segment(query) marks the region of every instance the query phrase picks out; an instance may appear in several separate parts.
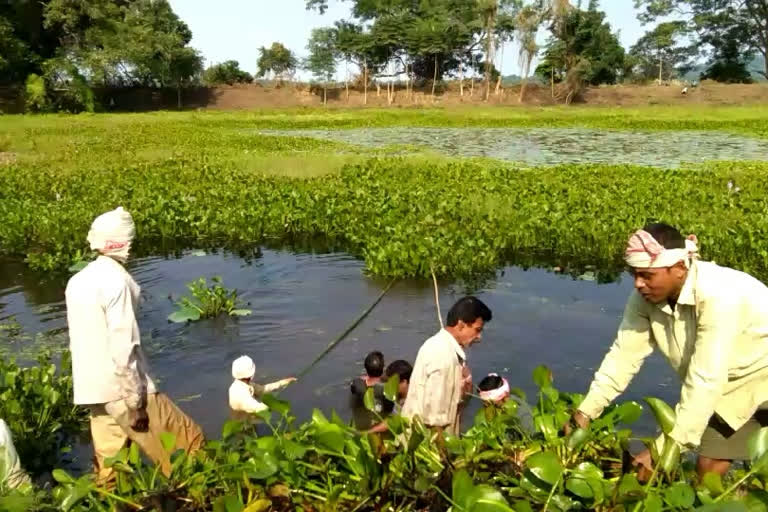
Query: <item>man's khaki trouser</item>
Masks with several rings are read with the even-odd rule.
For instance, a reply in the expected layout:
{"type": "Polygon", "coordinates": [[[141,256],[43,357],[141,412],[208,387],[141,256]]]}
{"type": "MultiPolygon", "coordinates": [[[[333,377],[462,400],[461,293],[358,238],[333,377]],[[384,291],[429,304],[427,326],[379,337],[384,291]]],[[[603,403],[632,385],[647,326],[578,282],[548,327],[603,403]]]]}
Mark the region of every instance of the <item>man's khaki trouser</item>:
{"type": "Polygon", "coordinates": [[[130,426],[131,420],[128,408],[124,400],[90,406],[90,424],[95,455],[94,463],[98,481],[105,484],[114,480],[115,476],[113,469],[104,467],[104,459],[115,456],[129,441],[137,443],[142,451],[155,463],[161,463],[163,473],[168,477],[171,468],[170,455],[162,446],[160,434],[166,431],[176,437],[176,449],[181,449],[189,453],[193,453],[201,448],[204,442],[202,429],[182,411],[163,393],[148,394],[146,410],[149,418],[149,430],[143,433],[134,431],[130,426]]]}

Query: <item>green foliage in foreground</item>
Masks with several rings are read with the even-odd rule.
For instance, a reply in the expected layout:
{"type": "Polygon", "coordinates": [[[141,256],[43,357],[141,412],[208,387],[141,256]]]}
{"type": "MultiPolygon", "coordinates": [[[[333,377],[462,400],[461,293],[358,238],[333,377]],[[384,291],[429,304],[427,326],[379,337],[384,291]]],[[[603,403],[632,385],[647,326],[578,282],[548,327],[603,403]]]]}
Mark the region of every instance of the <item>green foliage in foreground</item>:
{"type": "MultiPolygon", "coordinates": [[[[14,444],[26,470],[35,475],[47,471],[61,460],[62,454],[68,450],[71,437],[83,430],[87,416],[87,411],[72,405],[72,393],[71,360],[68,352],[63,353],[58,371],[49,353],[43,352],[37,358],[37,366],[20,368],[13,359],[0,358],[0,418],[5,420],[14,436],[14,444]]],[[[4,333],[0,331],[0,341],[6,342],[4,333]]]]}
{"type": "Polygon", "coordinates": [[[528,169],[494,163],[446,162],[424,167],[409,158],[374,159],[346,167],[341,173],[308,180],[269,177],[224,165],[178,157],[161,164],[114,168],[60,171],[41,165],[10,165],[0,175],[0,252],[25,257],[32,267],[43,270],[65,269],[87,251],[85,236],[93,217],[120,204],[133,213],[138,232],[137,253],[158,253],[167,244],[241,249],[268,240],[287,240],[319,234],[346,247],[351,253],[363,257],[371,274],[390,277],[428,276],[432,265],[443,276],[466,276],[493,271],[506,262],[555,265],[576,270],[589,265],[609,271],[620,270],[623,247],[628,234],[651,219],[661,219],[699,235],[704,257],[748,271],[761,278],[768,277],[768,182],[765,178],[768,164],[711,164],[706,169],[669,171],[637,167],[586,165],[528,169]],[[738,193],[729,190],[726,183],[733,178],[740,188],[738,193]]]}
{"type": "Polygon", "coordinates": [[[206,279],[202,278],[187,284],[192,297],[182,297],[178,303],[179,309],[168,317],[168,321],[179,323],[198,320],[202,318],[213,318],[223,314],[231,316],[245,316],[250,314],[252,310],[241,308],[237,290],[224,288],[220,276],[212,277],[212,285],[208,285],[206,279]]]}
{"type": "MultiPolygon", "coordinates": [[[[109,462],[118,472],[116,489],[107,490],[94,485],[89,474],[76,479],[60,469],[52,473],[59,485],[50,493],[30,488],[0,498],[5,510],[112,510],[114,506],[135,510],[235,511],[298,510],[313,511],[448,510],[455,512],[565,510],[677,511],[703,507],[702,510],[764,510],[768,495],[765,491],[768,463],[768,428],[761,431],[750,440],[751,463],[747,469],[735,471],[726,483],[711,474],[701,483],[694,483],[692,467],[676,453],[666,463],[647,484],[640,484],[628,466],[628,444],[634,438],[625,425],[635,422],[642,414],[642,407],[634,401],[612,406],[587,428],[564,435],[559,429],[582,396],[557,391],[552,384],[549,370],[540,366],[533,374],[539,390],[532,412],[535,428],[527,430],[521,425],[517,401],[480,410],[471,429],[461,438],[447,437],[443,444],[417,420],[410,422],[395,414],[386,420],[390,431],[383,435],[357,433],[334,414],[330,419],[316,409],[310,421],[296,426],[288,403],[268,395],[264,399],[270,410],[260,415],[268,435],[256,436],[254,424],[226,423],[221,440],[211,441],[196,456],[174,453],[172,474],[167,479],[154,467],[143,465],[137,446],[128,447],[109,462]]],[[[647,399],[657,416],[670,407],[658,400],[647,399]]],[[[175,445],[171,435],[162,440],[170,450],[175,445]]],[[[388,398],[394,399],[397,385],[388,386],[388,398]]]]}

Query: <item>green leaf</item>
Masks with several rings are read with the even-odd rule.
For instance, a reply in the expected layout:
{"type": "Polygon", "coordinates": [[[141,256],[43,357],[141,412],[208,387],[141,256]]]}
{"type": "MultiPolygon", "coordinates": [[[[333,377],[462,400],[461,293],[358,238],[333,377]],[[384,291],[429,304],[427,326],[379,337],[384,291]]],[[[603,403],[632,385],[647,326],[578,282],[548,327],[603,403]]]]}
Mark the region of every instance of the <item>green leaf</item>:
{"type": "Polygon", "coordinates": [[[387,381],[384,387],[384,394],[385,398],[391,402],[397,402],[398,400],[399,389],[400,379],[398,374],[393,374],[387,381]]]}
{"type": "Polygon", "coordinates": [[[320,425],[329,423],[328,422],[328,421],[324,414],[318,409],[314,409],[312,415],[312,422],[320,425]]]}
{"type": "Polygon", "coordinates": [[[602,479],[604,476],[603,471],[594,464],[590,462],[581,462],[572,472],[572,476],[578,476],[582,478],[591,478],[602,479]]]}
{"type": "Polygon", "coordinates": [[[128,460],[132,466],[138,466],[141,460],[139,447],[138,443],[131,443],[129,449],[128,456],[128,460]]]}
{"type": "Polygon", "coordinates": [[[753,463],[768,451],[768,427],[765,427],[752,434],[748,440],[748,452],[753,463]]]}
{"type": "Polygon", "coordinates": [[[568,438],[567,445],[570,450],[576,450],[582,446],[590,439],[591,435],[590,431],[586,429],[578,428],[572,432],[568,438]]]}
{"type": "Polygon", "coordinates": [[[719,496],[725,492],[721,476],[717,473],[713,472],[709,472],[704,475],[702,482],[703,486],[709,491],[712,496],[719,496]]]}
{"type": "Polygon", "coordinates": [[[65,471],[61,469],[54,469],[52,472],[53,479],[62,484],[73,484],[76,480],[70,475],[65,471]]]}
{"type": "Polygon", "coordinates": [[[303,458],[306,453],[308,448],[296,442],[287,439],[283,439],[282,443],[282,447],[286,457],[291,460],[297,460],[303,458]]]}
{"type": "Polygon", "coordinates": [[[454,473],[452,481],[452,501],[458,506],[460,510],[466,510],[470,496],[474,488],[474,484],[467,471],[462,469],[454,473]]]}
{"type": "Polygon", "coordinates": [[[239,317],[248,316],[252,314],[252,310],[248,309],[235,309],[229,312],[230,317],[231,316],[237,316],[239,317]]]}
{"type": "Polygon", "coordinates": [[[625,474],[621,479],[619,484],[618,493],[619,501],[624,503],[638,501],[644,498],[645,494],[642,487],[638,481],[635,474],[625,474]]]}
{"type": "Polygon", "coordinates": [[[244,506],[240,499],[237,495],[219,496],[214,502],[213,508],[214,512],[243,512],[244,506]]]}
{"type": "Polygon", "coordinates": [[[664,505],[663,501],[658,495],[654,494],[650,494],[644,499],[645,512],[662,512],[664,505]]]}
{"type": "Polygon", "coordinates": [[[243,428],[242,422],[234,420],[228,420],[224,425],[222,429],[222,439],[225,440],[233,435],[238,433],[242,431],[242,426],[243,428]]]}
{"type": "Polygon", "coordinates": [[[636,422],[642,416],[643,408],[639,403],[632,401],[620,404],[613,412],[619,421],[626,424],[630,424],[636,422]]]}
{"type": "Polygon", "coordinates": [[[660,399],[652,397],[646,397],[645,400],[648,404],[659,426],[664,434],[669,434],[672,430],[676,421],[676,415],[674,411],[667,403],[660,399]]]}
{"type": "Polygon", "coordinates": [[[557,455],[551,452],[541,452],[528,457],[525,462],[526,470],[526,476],[539,488],[549,491],[559,480],[563,472],[563,468],[557,455]]]}
{"type": "Polygon", "coordinates": [[[552,373],[550,369],[544,365],[540,365],[534,369],[533,374],[533,380],[536,385],[541,389],[551,387],[553,381],[552,377],[552,373]]]}
{"type": "Polygon", "coordinates": [[[734,501],[728,502],[721,502],[702,506],[694,509],[697,512],[757,512],[754,511],[742,502],[734,501]]]}
{"type": "Polygon", "coordinates": [[[345,441],[346,439],[343,430],[337,425],[329,423],[316,425],[316,439],[318,443],[331,450],[339,453],[343,452],[345,441]]]}
{"type": "Polygon", "coordinates": [[[264,394],[261,399],[264,404],[271,410],[281,415],[282,416],[286,416],[290,411],[290,403],[286,401],[277,398],[270,394],[264,394]]]}
{"type": "Polygon", "coordinates": [[[168,432],[163,432],[159,435],[161,443],[163,447],[167,453],[171,453],[175,450],[176,444],[176,436],[168,432]]]}
{"type": "Polygon", "coordinates": [[[663,492],[664,501],[669,505],[675,508],[686,510],[690,509],[693,505],[696,497],[694,489],[689,485],[683,482],[677,482],[666,488],[663,492]]]}
{"type": "Polygon", "coordinates": [[[515,512],[510,508],[506,499],[499,490],[492,486],[488,485],[477,485],[471,492],[467,504],[467,512],[515,512]]]}
{"type": "Polygon", "coordinates": [[[190,321],[195,321],[199,320],[201,316],[200,311],[192,307],[186,306],[181,308],[177,311],[168,316],[168,321],[175,323],[182,323],[190,321]]]}
{"type": "Polygon", "coordinates": [[[35,510],[36,498],[32,495],[12,494],[0,497],[0,510],[7,512],[26,512],[35,510]]]}
{"type": "Polygon", "coordinates": [[[374,388],[369,386],[364,394],[364,400],[363,400],[365,408],[370,411],[375,411],[375,405],[374,388]]]}
{"type": "Polygon", "coordinates": [[[252,479],[257,480],[264,480],[276,474],[279,469],[279,462],[275,455],[271,452],[259,450],[253,454],[253,468],[248,472],[248,476],[252,479]]]}
{"type": "Polygon", "coordinates": [[[751,489],[744,499],[744,503],[750,512],[768,512],[768,492],[757,489],[751,489]]]}
{"type": "Polygon", "coordinates": [[[665,442],[663,451],[659,461],[659,466],[661,470],[667,474],[669,474],[676,469],[680,462],[681,449],[680,445],[671,438],[665,435],[665,442]]]}

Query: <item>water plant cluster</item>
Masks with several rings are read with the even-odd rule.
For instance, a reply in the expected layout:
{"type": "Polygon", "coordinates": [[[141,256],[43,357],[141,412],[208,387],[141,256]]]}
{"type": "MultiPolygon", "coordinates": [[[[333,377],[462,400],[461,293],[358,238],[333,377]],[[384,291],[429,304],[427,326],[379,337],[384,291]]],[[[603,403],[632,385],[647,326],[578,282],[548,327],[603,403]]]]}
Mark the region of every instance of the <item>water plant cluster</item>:
{"type": "Polygon", "coordinates": [[[214,276],[209,287],[207,280],[203,277],[187,284],[191,297],[184,296],[177,302],[178,310],[167,317],[169,321],[177,323],[199,320],[205,318],[213,318],[223,314],[231,316],[246,316],[250,314],[251,310],[243,308],[239,298],[237,290],[224,288],[221,277],[214,276]]]}
{"type": "MultiPolygon", "coordinates": [[[[590,265],[610,274],[621,269],[620,253],[626,236],[648,220],[662,219],[700,236],[703,256],[765,277],[768,273],[768,251],[764,243],[768,229],[768,183],[764,178],[768,163],[718,163],[690,169],[664,170],[618,165],[570,165],[548,168],[529,168],[483,160],[458,160],[360,152],[333,171],[306,177],[275,176],[276,166],[305,165],[308,156],[320,163],[347,149],[342,145],[310,139],[261,135],[246,126],[300,124],[316,118],[310,112],[291,120],[274,113],[263,118],[217,116],[182,118],[162,114],[114,119],[114,128],[102,117],[29,120],[22,118],[12,125],[13,144],[19,147],[19,158],[0,172],[0,254],[25,258],[31,267],[45,271],[65,269],[88,253],[85,238],[91,220],[100,213],[121,204],[133,213],[139,231],[135,252],[155,254],[182,247],[248,249],[266,241],[279,242],[320,235],[364,259],[371,274],[390,277],[429,276],[430,266],[441,276],[463,276],[493,271],[506,262],[557,266],[579,271],[590,265]],[[739,191],[728,187],[729,182],[737,183],[739,191]]],[[[728,120],[735,131],[747,127],[759,135],[761,120],[728,120]]],[[[487,124],[520,121],[512,117],[487,119],[487,124]]],[[[590,111],[584,122],[599,118],[590,111]]],[[[602,123],[614,118],[603,112],[602,123]]]]}
{"type": "MultiPolygon", "coordinates": [[[[209,441],[204,450],[190,457],[181,452],[173,454],[173,470],[169,477],[144,464],[135,445],[120,452],[110,463],[119,472],[115,489],[98,488],[88,475],[77,478],[60,469],[53,472],[56,484],[51,493],[36,487],[7,493],[0,501],[5,510],[109,510],[120,506],[122,510],[255,511],[280,510],[328,511],[429,510],[521,512],[536,510],[617,510],[654,512],[684,510],[765,510],[768,502],[765,484],[768,473],[768,428],[761,431],[750,440],[751,464],[729,476],[726,482],[713,474],[696,483],[692,465],[678,454],[659,464],[660,469],[648,483],[640,483],[627,463],[632,433],[626,426],[640,418],[644,407],[634,402],[613,405],[586,429],[575,430],[566,436],[560,428],[582,396],[561,392],[553,386],[549,369],[538,367],[533,376],[540,390],[533,401],[534,430],[529,430],[520,422],[516,400],[479,410],[469,431],[461,438],[447,437],[443,443],[417,420],[411,422],[397,415],[387,418],[387,434],[364,434],[356,431],[334,414],[329,418],[317,409],[310,420],[297,426],[288,403],[268,394],[265,398],[270,410],[260,415],[261,425],[231,421],[224,426],[221,440],[209,441]]],[[[647,400],[662,429],[675,417],[669,406],[656,398],[647,400]]],[[[386,393],[395,398],[397,384],[389,383],[386,393]]],[[[173,438],[163,440],[172,450],[173,438]]]]}

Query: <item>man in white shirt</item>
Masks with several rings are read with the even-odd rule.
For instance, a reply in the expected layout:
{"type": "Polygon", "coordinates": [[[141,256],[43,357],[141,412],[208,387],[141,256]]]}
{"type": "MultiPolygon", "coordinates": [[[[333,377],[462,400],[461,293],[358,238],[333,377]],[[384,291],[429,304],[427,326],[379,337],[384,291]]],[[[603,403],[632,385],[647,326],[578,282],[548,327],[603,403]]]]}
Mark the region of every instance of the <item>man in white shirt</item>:
{"type": "Polygon", "coordinates": [[[31,482],[29,477],[23,469],[14,444],[11,431],[4,420],[0,418],[0,489],[5,488],[15,489],[31,482]]]}
{"type": "Polygon", "coordinates": [[[65,292],[72,364],[75,403],[90,408],[90,420],[95,456],[95,469],[101,483],[110,484],[114,476],[112,469],[104,467],[104,459],[116,455],[128,440],[136,442],[153,461],[160,463],[165,474],[170,474],[170,455],[162,446],[160,434],[167,431],[175,436],[177,449],[193,452],[202,446],[204,438],[200,427],[173,404],[167,396],[159,392],[148,374],[148,366],[141,347],[140,334],[135,314],[139,302],[140,288],[123,266],[128,257],[135,230],[132,216],[120,207],[96,218],[88,235],[89,245],[101,255],[70,279],[65,292]]]}
{"type": "MultiPolygon", "coordinates": [[[[725,473],[733,460],[748,458],[747,441],[751,433],[768,424],[768,388],[765,384],[768,378],[768,287],[748,274],[699,260],[695,236],[684,239],[677,229],[665,224],[652,224],[632,235],[624,257],[634,276],[635,291],[630,295],[616,340],[597,372],[587,395],[574,415],[572,422],[583,427],[600,415],[605,407],[624,391],[647,357],[657,348],[679,375],[682,383],[681,396],[676,409],[676,423],[668,436],[683,449],[699,449],[698,470],[701,477],[708,472],[725,473]]],[[[641,467],[641,478],[649,475],[652,469],[651,453],[647,450],[635,457],[635,464],[641,467]]]]}
{"type": "Polygon", "coordinates": [[[249,356],[243,355],[234,361],[232,365],[232,375],[235,380],[229,388],[229,404],[232,411],[237,412],[253,414],[267,410],[268,408],[265,404],[257,399],[256,396],[260,396],[265,393],[271,393],[287,386],[297,380],[292,377],[268,384],[264,385],[255,384],[252,381],[256,369],[254,361],[249,356]]]}
{"type": "Polygon", "coordinates": [[[483,302],[474,297],[469,296],[461,299],[452,307],[447,316],[446,326],[423,344],[418,353],[411,377],[402,415],[407,418],[418,417],[441,436],[445,433],[458,436],[460,432],[460,405],[465,395],[472,390],[471,378],[466,363],[466,355],[464,349],[481,340],[484,325],[492,319],[492,312],[483,302]]]}

